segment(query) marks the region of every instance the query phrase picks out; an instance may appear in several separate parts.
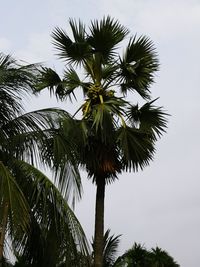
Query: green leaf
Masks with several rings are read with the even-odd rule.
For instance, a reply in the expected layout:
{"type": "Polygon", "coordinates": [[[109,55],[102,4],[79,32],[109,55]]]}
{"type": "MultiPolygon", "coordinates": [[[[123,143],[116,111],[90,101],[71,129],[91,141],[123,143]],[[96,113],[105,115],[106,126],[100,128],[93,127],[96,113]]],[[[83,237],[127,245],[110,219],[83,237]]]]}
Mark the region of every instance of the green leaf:
{"type": "Polygon", "coordinates": [[[4,205],[8,205],[8,217],[7,221],[9,222],[10,227],[9,229],[12,236],[14,231],[22,231],[26,232],[28,231],[30,219],[29,214],[29,207],[26,199],[17,182],[15,178],[8,168],[4,165],[2,161],[0,161],[0,178],[1,176],[0,183],[0,200],[1,206],[0,219],[2,223],[3,217],[3,209],[4,205]]]}
{"type": "Polygon", "coordinates": [[[140,108],[139,109],[137,105],[135,106],[131,106],[127,113],[129,120],[132,124],[133,125],[140,125],[138,126],[140,130],[145,132],[148,133],[151,138],[156,141],[158,136],[159,137],[166,131],[167,123],[166,116],[168,116],[168,114],[164,112],[162,108],[160,107],[156,107],[152,104],[157,100],[152,100],[154,101],[148,102],[145,104],[140,108]]]}
{"type": "Polygon", "coordinates": [[[65,31],[57,27],[53,32],[52,35],[53,39],[53,43],[56,48],[58,51],[58,55],[60,58],[65,60],[71,64],[77,64],[82,62],[86,59],[91,56],[91,49],[85,39],[84,41],[82,30],[82,26],[75,26],[75,22],[71,20],[70,21],[70,25],[72,28],[73,33],[75,38],[75,41],[73,42],[66,33],[65,31]],[[81,31],[79,34],[79,30],[81,31]]]}
{"type": "Polygon", "coordinates": [[[134,171],[138,171],[139,168],[143,169],[145,166],[149,165],[150,162],[153,158],[154,150],[154,144],[148,136],[148,134],[144,132],[142,132],[137,129],[131,128],[127,126],[128,127],[122,127],[118,129],[117,134],[117,140],[120,151],[121,158],[123,166],[123,169],[131,171],[132,168],[134,171]]]}
{"type": "Polygon", "coordinates": [[[106,17],[105,17],[99,22],[96,20],[91,23],[90,32],[88,39],[89,44],[90,44],[94,51],[94,53],[99,53],[102,58],[104,64],[115,56],[115,53],[116,45],[120,43],[125,37],[128,34],[128,30],[117,21],[108,16],[106,17]]]}
{"type": "Polygon", "coordinates": [[[149,86],[153,83],[154,79],[154,74],[158,69],[159,64],[158,63],[158,59],[153,44],[148,37],[141,36],[136,40],[136,36],[130,40],[128,45],[125,51],[124,57],[120,61],[120,65],[121,71],[119,74],[119,78],[121,82],[121,91],[126,94],[130,90],[134,90],[138,92],[144,99],[149,99],[149,86]]]}

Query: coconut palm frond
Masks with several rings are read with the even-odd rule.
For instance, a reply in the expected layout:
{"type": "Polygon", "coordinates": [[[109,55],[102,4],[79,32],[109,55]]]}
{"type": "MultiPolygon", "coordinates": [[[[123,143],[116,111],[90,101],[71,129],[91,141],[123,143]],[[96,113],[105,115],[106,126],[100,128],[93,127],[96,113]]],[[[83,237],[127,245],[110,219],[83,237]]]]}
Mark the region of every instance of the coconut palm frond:
{"type": "MultiPolygon", "coordinates": [[[[21,255],[25,255],[27,250],[31,260],[29,263],[37,262],[37,259],[48,258],[47,256],[53,246],[55,246],[56,261],[51,261],[57,264],[60,260],[64,261],[67,257],[71,261],[75,261],[77,255],[81,253],[86,255],[88,250],[87,242],[84,234],[79,222],[66,202],[66,200],[70,200],[75,201],[76,197],[80,198],[81,192],[81,188],[80,177],[75,159],[72,152],[62,155],[57,154],[59,145],[55,140],[59,133],[59,129],[62,119],[68,116],[67,112],[57,109],[45,109],[24,114],[21,97],[29,93],[35,91],[35,80],[38,76],[38,67],[34,65],[30,65],[22,66],[9,56],[4,56],[0,54],[0,107],[0,141],[1,145],[0,150],[0,185],[0,198],[1,208],[0,213],[1,235],[1,259],[2,257],[2,246],[4,248],[6,232],[8,236],[13,249],[21,255]],[[54,185],[48,178],[33,166],[42,166],[40,164],[49,167],[55,171],[54,185]],[[45,250],[42,249],[45,243],[45,250]]],[[[61,81],[55,72],[47,69],[41,69],[48,74],[44,85],[55,86],[61,81]],[[54,77],[51,81],[50,76],[54,77]]]]}
{"type": "MultiPolygon", "coordinates": [[[[13,232],[17,230],[19,231],[28,232],[30,218],[29,215],[29,207],[26,199],[22,191],[17,183],[15,178],[6,165],[1,161],[0,162],[0,175],[1,179],[0,184],[1,184],[0,189],[0,198],[1,208],[0,217],[0,221],[3,225],[4,220],[6,224],[5,227],[7,228],[5,230],[10,232],[11,236],[13,236],[13,232]],[[8,223],[9,227],[7,226],[8,223]]],[[[3,227],[3,226],[2,226],[1,231],[3,227]]]]}
{"type": "MultiPolygon", "coordinates": [[[[77,253],[80,252],[84,254],[88,252],[88,245],[82,228],[76,217],[64,198],[68,197],[66,192],[60,192],[56,186],[40,171],[29,164],[22,161],[15,160],[11,162],[11,165],[13,172],[18,179],[18,183],[30,205],[31,211],[31,220],[30,231],[34,234],[34,236],[30,237],[34,243],[40,240],[43,242],[50,242],[53,247],[58,241],[61,246],[64,242],[67,247],[65,253],[77,253]],[[48,240],[52,234],[53,241],[48,240]],[[36,240],[35,235],[38,235],[36,240]],[[71,245],[71,252],[69,250],[71,245]]],[[[21,236],[17,235],[16,244],[16,250],[24,252],[24,246],[27,247],[30,242],[29,235],[21,236]]],[[[31,243],[31,247],[35,244],[31,243]]]]}
{"type": "Polygon", "coordinates": [[[37,68],[37,64],[21,65],[14,59],[9,55],[5,55],[2,53],[0,53],[0,86],[1,90],[5,91],[11,95],[15,96],[24,96],[25,93],[29,93],[32,92],[36,82],[36,75],[38,72],[37,68]]]}

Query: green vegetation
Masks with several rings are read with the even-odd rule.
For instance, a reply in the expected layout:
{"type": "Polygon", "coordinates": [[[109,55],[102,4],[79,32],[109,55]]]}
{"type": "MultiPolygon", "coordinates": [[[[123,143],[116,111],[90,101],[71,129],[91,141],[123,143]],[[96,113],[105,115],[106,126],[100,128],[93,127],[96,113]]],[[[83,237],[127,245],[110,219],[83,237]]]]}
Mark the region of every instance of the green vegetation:
{"type": "Polygon", "coordinates": [[[160,248],[159,247],[153,248],[149,251],[143,246],[139,244],[135,243],[132,248],[125,252],[122,256],[117,259],[113,266],[114,267],[180,267],[168,253],[160,248]]]}
{"type": "MultiPolygon", "coordinates": [[[[176,263],[172,257],[164,250],[158,247],[148,250],[142,245],[135,242],[132,248],[128,250],[121,256],[117,257],[118,252],[118,248],[120,241],[120,235],[116,236],[110,234],[110,230],[107,230],[104,236],[103,255],[103,267],[180,267],[180,265],[176,263]]],[[[93,257],[94,253],[92,253],[91,260],[91,264],[93,267],[93,257]]],[[[84,265],[82,266],[86,267],[89,265],[84,265]]]]}
{"type": "Polygon", "coordinates": [[[92,21],[87,32],[83,23],[72,20],[68,21],[72,31],[72,38],[63,30],[57,27],[52,34],[54,45],[57,50],[59,58],[65,61],[66,65],[62,78],[52,68],[42,68],[38,91],[47,88],[61,100],[76,98],[75,92],[79,91],[83,92],[84,100],[76,114],[72,115],[68,114],[60,122],[57,133],[61,138],[56,140],[59,145],[58,153],[61,162],[68,162],[85,169],[97,188],[96,199],[94,246],[94,267],[103,267],[104,227],[104,201],[106,184],[114,182],[123,171],[137,171],[147,166],[153,158],[155,151],[155,143],[165,130],[166,126],[166,115],[161,108],[155,106],[155,100],[151,99],[150,86],[154,80],[154,75],[158,68],[158,59],[152,42],[146,36],[135,36],[130,38],[127,45],[121,42],[127,39],[129,30],[117,21],[107,16],[100,21],[92,21]],[[144,104],[140,106],[136,103],[128,100],[127,96],[130,92],[140,96],[144,104]],[[125,48],[122,56],[118,52],[121,43],[125,48]],[[76,115],[81,112],[81,118],[76,115]]]}
{"type": "Polygon", "coordinates": [[[5,259],[6,254],[5,251],[10,247],[12,253],[22,260],[23,258],[26,266],[57,266],[56,263],[65,261],[70,266],[81,266],[76,263],[77,255],[87,253],[87,243],[82,229],[76,217],[66,201],[72,193],[72,187],[80,196],[81,190],[80,178],[75,164],[71,165],[69,158],[66,164],[60,162],[59,156],[56,154],[57,148],[56,137],[57,139],[57,129],[60,119],[65,115],[64,111],[56,109],[48,109],[25,113],[22,104],[22,99],[33,91],[37,75],[37,66],[33,65],[21,66],[12,57],[0,54],[0,171],[0,266],[9,266],[5,259]],[[46,167],[50,167],[55,173],[54,183],[40,171],[36,167],[39,163],[46,167]]]}

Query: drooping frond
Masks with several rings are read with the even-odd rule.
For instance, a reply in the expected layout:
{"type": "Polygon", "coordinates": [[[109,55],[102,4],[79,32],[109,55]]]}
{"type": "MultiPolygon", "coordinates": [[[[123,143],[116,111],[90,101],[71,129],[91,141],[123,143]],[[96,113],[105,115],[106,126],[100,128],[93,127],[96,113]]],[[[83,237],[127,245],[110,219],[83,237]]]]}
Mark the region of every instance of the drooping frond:
{"type": "Polygon", "coordinates": [[[132,169],[137,172],[139,168],[143,169],[145,166],[149,165],[150,162],[153,158],[154,150],[155,152],[154,144],[146,132],[143,132],[135,128],[132,128],[127,126],[125,127],[120,127],[117,131],[117,141],[120,151],[121,158],[123,169],[127,171],[127,170],[131,171],[132,169]]]}
{"type": "Polygon", "coordinates": [[[131,106],[127,113],[128,118],[131,123],[134,127],[139,127],[140,130],[147,133],[147,135],[148,133],[150,138],[153,138],[153,140],[157,140],[157,137],[160,137],[166,130],[167,125],[167,121],[166,116],[169,114],[167,114],[163,111],[161,107],[156,107],[152,104],[156,101],[154,100],[144,104],[140,109],[137,105],[131,106]]]}
{"type": "Polygon", "coordinates": [[[14,231],[18,231],[27,232],[29,228],[30,217],[29,214],[29,207],[26,199],[21,189],[17,183],[15,178],[12,173],[5,164],[1,161],[0,162],[0,207],[1,205],[0,212],[0,222],[4,221],[4,216],[8,217],[6,219],[5,217],[7,224],[8,222],[9,227],[6,226],[6,231],[8,228],[11,234],[12,235],[14,231]]]}
{"type": "Polygon", "coordinates": [[[73,95],[76,100],[76,98],[74,92],[75,89],[83,85],[83,84],[80,79],[77,73],[73,67],[71,65],[69,68],[64,71],[64,83],[66,88],[65,93],[65,97],[69,96],[69,97],[71,101],[71,94],[73,95]]]}
{"type": "Polygon", "coordinates": [[[72,152],[72,145],[69,141],[65,139],[65,135],[58,129],[61,127],[60,123],[63,119],[68,117],[68,113],[64,111],[56,109],[44,109],[25,114],[22,116],[17,118],[10,123],[9,128],[17,131],[10,134],[10,149],[14,155],[33,164],[37,164],[39,162],[43,163],[52,170],[54,170],[55,176],[55,181],[62,192],[71,192],[72,199],[80,198],[81,194],[81,184],[80,177],[75,158],[72,152]]]}
{"type": "Polygon", "coordinates": [[[50,238],[51,230],[54,238],[52,246],[56,246],[59,242],[60,246],[67,245],[62,247],[62,254],[65,250],[65,256],[75,253],[74,255],[79,252],[85,255],[88,253],[88,245],[84,233],[80,224],[64,198],[66,193],[66,192],[62,194],[56,187],[43,173],[36,169],[31,165],[22,161],[15,160],[13,166],[13,171],[18,178],[18,182],[25,196],[29,203],[31,209],[31,230],[37,237],[30,235],[29,234],[16,239],[16,247],[19,251],[24,250],[24,245],[28,250],[30,245],[34,247],[35,243],[43,239],[44,244],[52,241],[47,239],[50,238]],[[35,238],[30,242],[35,242],[30,244],[29,238],[35,238]],[[38,231],[34,231],[35,227],[37,227],[38,231]],[[32,227],[32,223],[36,226],[32,227]]]}
{"type": "MultiPolygon", "coordinates": [[[[65,200],[71,200],[74,202],[76,197],[80,198],[81,192],[81,182],[77,163],[72,152],[65,153],[68,147],[63,146],[66,150],[60,154],[59,152],[62,145],[59,129],[61,118],[68,116],[65,111],[57,109],[47,109],[31,112],[24,114],[22,103],[22,97],[31,92],[35,91],[35,83],[39,73],[38,68],[34,65],[22,66],[10,57],[0,54],[0,148],[0,198],[1,208],[0,213],[1,235],[8,234],[13,250],[24,255],[28,250],[31,264],[41,258],[47,259],[50,254],[51,249],[55,248],[55,258],[52,253],[53,262],[49,259],[53,267],[58,263],[69,262],[69,266],[73,266],[79,254],[87,255],[88,251],[87,242],[82,229],[78,221],[73,212],[69,207],[65,200]],[[40,163],[55,171],[54,184],[43,174],[32,166],[40,166],[40,163]]],[[[50,86],[52,91],[57,87],[57,93],[61,94],[58,89],[63,84],[61,80],[54,70],[42,68],[46,80],[39,86],[43,87],[50,86]]],[[[40,260],[38,262],[40,267],[40,260]]]]}
{"type": "Polygon", "coordinates": [[[36,65],[28,65],[22,66],[17,63],[11,56],[0,53],[0,111],[0,120],[2,125],[6,121],[12,120],[16,114],[19,114],[23,110],[21,98],[22,97],[33,91],[35,84],[36,80],[35,75],[37,71],[36,65]]]}
{"type": "Polygon", "coordinates": [[[59,76],[53,69],[49,68],[45,68],[43,67],[40,71],[40,75],[38,81],[36,89],[36,93],[44,89],[44,88],[48,88],[50,90],[50,94],[55,94],[57,98],[62,99],[65,97],[65,88],[63,82],[59,76]]]}
{"type": "Polygon", "coordinates": [[[12,95],[16,97],[18,96],[18,97],[22,96],[26,93],[33,91],[34,86],[35,86],[37,70],[37,65],[33,64],[27,65],[21,65],[14,59],[9,55],[5,55],[2,53],[0,53],[0,87],[1,91],[6,91],[10,96],[12,95]]]}

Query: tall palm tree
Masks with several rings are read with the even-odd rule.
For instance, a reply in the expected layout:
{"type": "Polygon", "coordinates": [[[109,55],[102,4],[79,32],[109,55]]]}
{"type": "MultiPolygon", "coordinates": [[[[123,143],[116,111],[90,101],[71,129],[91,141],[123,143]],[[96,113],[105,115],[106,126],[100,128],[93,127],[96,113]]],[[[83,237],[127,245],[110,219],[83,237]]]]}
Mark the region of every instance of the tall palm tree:
{"type": "MultiPolygon", "coordinates": [[[[31,262],[43,255],[44,242],[49,241],[48,235],[51,235],[51,246],[61,253],[58,256],[62,255],[62,260],[72,259],[80,251],[86,254],[87,244],[83,231],[76,217],[66,202],[72,187],[77,191],[80,197],[81,187],[79,174],[75,164],[70,164],[70,158],[63,164],[58,157],[60,149],[56,143],[59,138],[57,121],[63,116],[65,112],[61,110],[51,109],[40,110],[28,113],[24,113],[21,98],[32,91],[34,87],[36,74],[37,70],[35,65],[20,66],[12,57],[1,54],[0,55],[0,266],[2,267],[4,260],[4,251],[6,247],[6,239],[12,246],[12,250],[20,255],[29,253],[29,258],[31,262]],[[42,172],[35,168],[39,162],[55,171],[55,184],[48,179],[42,172]]],[[[47,256],[52,258],[52,253],[47,256]]]]}
{"type": "Polygon", "coordinates": [[[161,136],[166,126],[166,115],[161,108],[154,106],[154,100],[151,100],[150,87],[154,80],[154,74],[158,69],[158,59],[152,42],[145,36],[135,36],[130,38],[121,57],[118,52],[119,44],[126,39],[129,31],[117,21],[108,16],[99,21],[92,21],[87,32],[84,24],[71,19],[69,23],[72,31],[72,38],[63,30],[57,27],[52,34],[55,46],[58,52],[58,56],[66,62],[66,67],[62,78],[52,68],[42,68],[41,73],[41,79],[38,87],[38,91],[47,87],[61,100],[76,98],[75,90],[82,90],[85,99],[75,115],[66,117],[59,128],[63,130],[62,135],[67,145],[71,144],[74,157],[79,166],[85,168],[89,176],[97,186],[96,199],[94,249],[94,267],[102,267],[103,261],[104,212],[105,184],[112,182],[124,171],[137,171],[147,166],[153,158],[156,140],[161,136]],[[147,103],[140,107],[125,98],[129,92],[136,93],[147,103]],[[76,114],[82,110],[82,117],[78,120],[76,114]]]}

